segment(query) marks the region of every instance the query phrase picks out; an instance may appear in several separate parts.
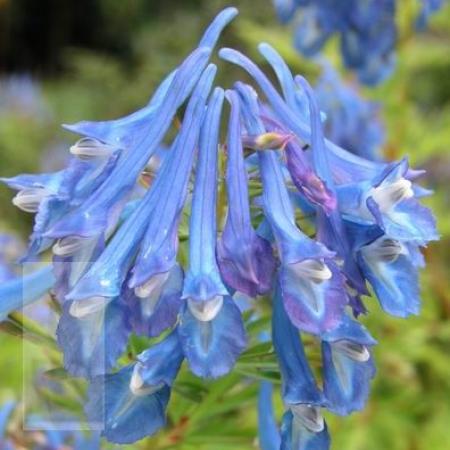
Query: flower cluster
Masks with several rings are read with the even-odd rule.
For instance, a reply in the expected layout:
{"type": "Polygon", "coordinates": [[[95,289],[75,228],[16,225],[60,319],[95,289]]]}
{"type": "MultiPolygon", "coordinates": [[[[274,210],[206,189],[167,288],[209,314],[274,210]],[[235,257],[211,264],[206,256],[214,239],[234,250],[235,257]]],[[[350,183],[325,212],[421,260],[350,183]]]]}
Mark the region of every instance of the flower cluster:
{"type": "Polygon", "coordinates": [[[235,296],[268,297],[272,304],[272,338],[282,377],[282,395],[286,409],[281,428],[281,449],[326,449],[330,445],[322,408],[343,416],[363,407],[375,372],[371,348],[376,342],[356,318],[367,311],[360,296],[369,295],[369,283],[386,313],[402,317],[419,312],[418,268],[424,264],[419,249],[437,237],[433,216],[418,200],[427,192],[414,183],[421,173],[410,168],[406,160],[391,163],[366,160],[324,138],[321,112],[312,89],[302,76],[293,76],[279,54],[267,44],[260,44],[259,51],[273,69],[281,87],[282,95],[252,61],[234,49],[221,48],[219,57],[246,70],[259,90],[239,81],[228,91],[213,86],[217,66],[207,63],[222,30],[238,12],[232,7],[221,12],[207,29],[197,48],[164,80],[146,106],[127,117],[105,122],[81,122],[65,128],[84,136],[70,148],[72,156],[65,170],[53,174],[22,175],[2,181],[18,191],[13,204],[37,215],[26,258],[31,260],[51,246],[53,252],[54,292],[63,307],[57,333],[67,372],[90,380],[86,412],[91,423],[103,426],[103,436],[114,443],[131,443],[155,432],[165,424],[165,412],[175,379],[184,360],[198,377],[215,378],[229,373],[246,345],[246,331],[235,296]],[[131,333],[157,339],[130,364],[116,370],[131,333]],[[310,334],[320,346],[323,364],[321,384],[310,366],[299,334],[310,334]],[[219,161],[227,161],[224,175],[226,216],[222,222],[223,201],[218,203],[219,161]],[[260,186],[261,196],[251,194],[249,178],[260,186]],[[225,145],[219,135],[224,116],[227,122],[225,145]],[[310,221],[299,227],[298,211],[308,216],[310,221]],[[188,226],[188,249],[179,243],[188,226]],[[185,104],[183,119],[178,121],[177,111],[185,104]]]}
{"type": "Polygon", "coordinates": [[[326,116],[324,123],[324,134],[328,139],[349,151],[370,160],[380,160],[382,147],[385,139],[385,130],[380,118],[380,105],[364,98],[359,91],[358,86],[346,83],[328,63],[324,63],[322,73],[314,90],[319,107],[326,116]]]}
{"type": "MultiPolygon", "coordinates": [[[[305,56],[309,57],[318,53],[329,39],[335,34],[339,35],[341,51],[344,63],[347,68],[356,72],[360,81],[366,84],[374,85],[384,80],[391,75],[395,66],[395,48],[398,34],[395,19],[395,15],[397,4],[396,0],[370,0],[366,1],[354,0],[345,1],[337,0],[274,0],[275,9],[279,18],[282,23],[295,22],[295,29],[294,42],[297,49],[305,56]]],[[[422,10],[417,22],[419,26],[423,27],[432,13],[440,8],[442,0],[421,0],[423,4],[422,10]]]]}

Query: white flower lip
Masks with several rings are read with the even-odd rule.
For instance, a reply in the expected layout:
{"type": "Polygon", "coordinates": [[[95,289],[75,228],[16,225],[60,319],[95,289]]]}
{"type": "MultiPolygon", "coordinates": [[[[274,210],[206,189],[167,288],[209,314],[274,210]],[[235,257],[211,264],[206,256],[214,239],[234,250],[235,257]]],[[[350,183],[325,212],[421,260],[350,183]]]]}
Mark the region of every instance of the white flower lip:
{"type": "Polygon", "coordinates": [[[367,362],[370,358],[370,353],[367,347],[361,344],[344,339],[337,341],[332,344],[333,349],[342,353],[353,360],[359,362],[367,362]]]}
{"type": "Polygon", "coordinates": [[[43,187],[36,187],[34,188],[27,188],[20,191],[15,196],[12,200],[13,204],[20,209],[26,212],[35,213],[38,211],[41,201],[45,198],[50,195],[49,191],[43,187]]]}
{"type": "Polygon", "coordinates": [[[193,316],[198,320],[204,322],[208,322],[214,319],[220,311],[222,307],[223,303],[223,296],[216,296],[210,300],[204,301],[196,301],[190,298],[187,300],[188,307],[193,316]]]}
{"type": "Polygon", "coordinates": [[[304,260],[290,265],[299,277],[306,278],[315,283],[319,284],[331,278],[332,277],[332,273],[328,266],[323,262],[319,260],[313,259],[306,259],[304,260]]]}
{"type": "Polygon", "coordinates": [[[307,404],[295,404],[290,406],[291,410],[295,418],[299,420],[302,425],[312,432],[317,433],[321,432],[325,428],[325,423],[319,407],[313,405],[307,404]]]}
{"type": "Polygon", "coordinates": [[[94,296],[87,299],[73,301],[70,307],[69,311],[72,316],[78,318],[82,318],[94,313],[101,311],[105,306],[109,303],[110,299],[100,296],[94,296]]]}
{"type": "Polygon", "coordinates": [[[90,138],[82,138],[70,147],[70,153],[82,159],[90,159],[100,157],[109,157],[116,149],[116,148],[108,144],[102,142],[96,139],[90,138]]]}

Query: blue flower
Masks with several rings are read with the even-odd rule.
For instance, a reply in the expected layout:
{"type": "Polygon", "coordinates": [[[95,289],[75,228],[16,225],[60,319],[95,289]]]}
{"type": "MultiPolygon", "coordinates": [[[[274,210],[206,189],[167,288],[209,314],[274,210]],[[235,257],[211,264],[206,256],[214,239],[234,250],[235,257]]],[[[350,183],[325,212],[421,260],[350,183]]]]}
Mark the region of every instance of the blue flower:
{"type": "Polygon", "coordinates": [[[85,407],[91,428],[101,430],[101,434],[110,441],[119,444],[131,443],[153,434],[166,424],[165,411],[170,395],[171,386],[178,372],[183,359],[180,343],[176,332],[172,332],[163,340],[138,356],[138,361],[133,365],[125,367],[116,373],[104,376],[100,376],[91,381],[88,392],[88,401],[85,407]]]}
{"type": "Polygon", "coordinates": [[[422,0],[422,8],[419,15],[416,20],[416,25],[419,30],[423,30],[427,26],[430,16],[440,9],[443,4],[443,0],[422,0]]]}
{"type": "Polygon", "coordinates": [[[326,115],[324,126],[324,132],[328,139],[349,151],[370,160],[379,160],[381,156],[380,151],[385,138],[384,128],[380,122],[379,113],[379,105],[362,97],[356,86],[344,82],[330,64],[324,63],[322,73],[314,90],[319,107],[326,115]]]}
{"type": "Polygon", "coordinates": [[[370,382],[375,374],[375,368],[370,348],[376,343],[364,327],[352,319],[345,317],[341,324],[333,330],[322,335],[322,348],[324,391],[328,409],[334,413],[341,415],[346,415],[356,410],[360,410],[365,406],[370,388],[370,382]]]}
{"type": "MultiPolygon", "coordinates": [[[[294,211],[282,175],[280,164],[275,153],[270,151],[258,152],[263,189],[263,199],[265,215],[270,224],[276,240],[281,262],[280,277],[281,287],[286,308],[293,323],[302,330],[314,333],[319,333],[324,330],[335,326],[347,301],[347,296],[343,288],[343,279],[331,260],[334,254],[323,245],[306,236],[296,225],[294,211]]],[[[265,130],[260,120],[255,95],[249,88],[239,84],[237,88],[242,98],[243,110],[247,128],[254,134],[264,134],[265,130]]]]}
{"type": "Polygon", "coordinates": [[[0,321],[5,320],[8,314],[25,306],[41,298],[51,289],[55,282],[51,264],[43,267],[32,272],[5,282],[0,286],[0,321]]]}
{"type": "Polygon", "coordinates": [[[202,126],[191,212],[189,246],[189,265],[184,283],[183,296],[187,301],[181,316],[178,331],[186,357],[192,371],[198,376],[215,378],[229,372],[246,344],[245,332],[239,308],[234,303],[222,281],[216,259],[216,211],[217,160],[219,129],[222,106],[224,97],[223,90],[217,88],[214,92],[208,106],[202,126]]]}
{"type": "Polygon", "coordinates": [[[229,205],[226,222],[218,248],[218,259],[222,275],[228,286],[252,297],[263,294],[271,289],[272,275],[275,268],[275,262],[270,243],[256,234],[251,222],[248,187],[248,174],[244,163],[241,133],[239,103],[236,92],[229,91],[228,96],[231,106],[231,110],[228,134],[227,172],[226,179],[229,205]]]}
{"type": "Polygon", "coordinates": [[[327,41],[335,34],[340,36],[341,51],[345,65],[356,72],[362,82],[372,85],[381,82],[391,74],[395,65],[395,47],[397,36],[397,31],[395,21],[395,0],[383,0],[379,1],[371,0],[363,2],[357,0],[344,2],[332,0],[313,0],[290,1],[274,0],[275,8],[281,21],[285,23],[296,20],[296,25],[294,37],[294,45],[304,56],[311,57],[320,52],[327,41]]]}
{"type": "Polygon", "coordinates": [[[279,363],[282,377],[282,396],[287,408],[283,418],[281,429],[281,444],[280,449],[298,450],[306,450],[311,449],[324,450],[329,448],[329,438],[326,425],[320,409],[327,405],[322,393],[318,388],[306,357],[297,329],[291,324],[284,308],[279,286],[273,299],[273,308],[272,331],[273,342],[279,363]]]}
{"type": "Polygon", "coordinates": [[[417,263],[418,246],[408,245],[392,238],[386,234],[371,243],[360,248],[358,254],[361,267],[367,279],[372,286],[379,301],[384,311],[394,316],[405,317],[412,314],[418,314],[420,310],[420,293],[417,263]]]}
{"type": "Polygon", "coordinates": [[[413,185],[408,176],[408,164],[406,159],[396,163],[392,163],[378,176],[371,180],[362,182],[345,184],[338,187],[339,208],[346,219],[357,223],[368,224],[377,224],[389,237],[402,241],[409,241],[421,246],[430,241],[438,239],[435,220],[430,210],[419,203],[415,196],[413,185]]]}

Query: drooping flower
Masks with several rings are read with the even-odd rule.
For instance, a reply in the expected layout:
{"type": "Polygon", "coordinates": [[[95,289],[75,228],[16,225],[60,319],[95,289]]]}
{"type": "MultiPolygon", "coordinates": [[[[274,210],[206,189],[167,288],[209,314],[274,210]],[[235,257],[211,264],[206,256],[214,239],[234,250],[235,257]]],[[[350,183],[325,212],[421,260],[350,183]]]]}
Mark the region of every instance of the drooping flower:
{"type": "Polygon", "coordinates": [[[231,287],[252,297],[265,293],[271,289],[272,276],[275,266],[271,245],[264,239],[256,234],[251,222],[247,174],[243,156],[243,150],[241,132],[239,102],[237,95],[234,91],[229,91],[227,95],[231,105],[231,109],[228,134],[227,159],[227,172],[226,179],[229,205],[226,223],[218,247],[218,260],[224,281],[231,287]]]}
{"type": "Polygon", "coordinates": [[[327,406],[324,396],[317,386],[312,372],[309,366],[298,331],[291,323],[286,313],[281,296],[281,291],[278,286],[273,299],[273,308],[272,331],[274,348],[279,362],[282,379],[282,396],[287,409],[283,417],[281,429],[281,444],[280,449],[296,449],[305,450],[309,448],[324,450],[329,449],[329,437],[326,425],[321,412],[321,408],[327,406]]]}
{"type": "Polygon", "coordinates": [[[375,374],[375,368],[370,348],[376,343],[367,331],[362,325],[346,316],[338,327],[322,335],[322,361],[324,385],[324,393],[327,403],[327,408],[334,413],[341,415],[346,415],[356,410],[361,410],[365,405],[369,394],[370,382],[375,374]]]}
{"type": "Polygon", "coordinates": [[[181,316],[178,330],[186,357],[192,371],[199,376],[216,378],[229,372],[246,344],[245,332],[239,308],[234,303],[222,281],[216,258],[216,210],[217,158],[220,120],[224,95],[223,90],[216,88],[209,103],[203,123],[200,137],[199,150],[191,212],[189,244],[189,265],[184,283],[183,296],[187,301],[181,316]]]}
{"type": "MultiPolygon", "coordinates": [[[[339,320],[340,314],[347,302],[347,297],[342,285],[342,277],[332,261],[334,253],[330,251],[322,244],[306,236],[296,225],[294,212],[281,171],[281,166],[274,151],[258,152],[263,188],[263,200],[266,217],[270,224],[276,240],[281,262],[280,279],[284,302],[289,315],[293,323],[302,330],[314,333],[319,333],[336,325],[339,320]]],[[[242,99],[244,115],[247,127],[253,134],[260,134],[265,132],[264,126],[259,118],[258,107],[255,94],[251,89],[239,83],[237,88],[242,99]]]]}
{"type": "Polygon", "coordinates": [[[112,442],[119,444],[131,443],[153,434],[165,425],[165,411],[170,395],[171,386],[177,374],[183,359],[183,354],[176,331],[172,332],[162,341],[142,353],[135,364],[122,368],[119,372],[94,378],[89,386],[86,412],[92,428],[100,430],[102,435],[112,442]]]}

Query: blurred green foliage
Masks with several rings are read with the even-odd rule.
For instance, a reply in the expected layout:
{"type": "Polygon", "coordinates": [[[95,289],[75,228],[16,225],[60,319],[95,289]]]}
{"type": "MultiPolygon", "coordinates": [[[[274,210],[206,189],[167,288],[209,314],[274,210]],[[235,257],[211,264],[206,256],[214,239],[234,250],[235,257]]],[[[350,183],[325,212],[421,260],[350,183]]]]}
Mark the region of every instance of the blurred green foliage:
{"type": "MultiPolygon", "coordinates": [[[[417,34],[410,28],[417,9],[412,0],[400,1],[399,22],[401,37],[398,52],[398,68],[393,78],[375,90],[364,90],[365,94],[381,103],[388,137],[384,152],[389,159],[409,154],[412,165],[428,169],[426,184],[436,192],[427,202],[437,213],[442,240],[426,249],[428,265],[423,275],[423,315],[405,321],[387,317],[373,300],[368,305],[371,314],[363,319],[379,342],[376,351],[378,372],[366,410],[346,418],[328,417],[334,450],[447,450],[450,446],[448,428],[450,421],[450,252],[450,190],[450,4],[434,17],[425,33],[417,34]]],[[[45,151],[58,161],[76,138],[60,128],[59,123],[87,119],[112,118],[123,115],[144,104],[158,81],[194,46],[203,28],[218,10],[230,3],[218,0],[157,2],[101,0],[97,3],[105,28],[101,36],[114,35],[114,42],[127,51],[112,51],[109,45],[93,45],[94,50],[70,45],[60,48],[61,73],[41,78],[44,104],[49,114],[32,114],[26,111],[0,111],[0,164],[2,176],[39,171],[45,151]]],[[[169,425],[166,431],[131,448],[197,450],[246,450],[257,448],[256,415],[256,395],[259,379],[270,379],[278,383],[272,348],[258,346],[257,334],[269,324],[266,304],[260,303],[262,319],[250,325],[251,346],[241,359],[234,373],[218,381],[204,382],[194,377],[184,368],[175,385],[169,409],[169,425]]],[[[277,23],[269,0],[259,1],[256,9],[254,0],[235,0],[234,4],[240,8],[241,14],[225,33],[221,43],[239,48],[262,64],[256,49],[257,42],[266,41],[275,45],[295,71],[314,81],[318,74],[314,64],[301,58],[291,47],[291,32],[277,23]]],[[[9,368],[0,373],[0,401],[15,392],[17,399],[21,394],[21,340],[1,334],[0,364],[9,368]]],[[[11,194],[2,186],[0,190],[0,229],[15,231],[25,238],[30,231],[31,219],[27,214],[18,212],[10,203],[11,194]]],[[[219,82],[227,88],[238,78],[246,78],[242,72],[220,61],[219,82]]],[[[123,362],[129,361],[146,344],[134,338],[123,362]]],[[[51,354],[52,377],[62,377],[60,355],[51,354]]],[[[338,64],[336,42],[326,48],[330,58],[338,64]]],[[[74,390],[68,392],[68,409],[79,403],[74,390]]],[[[277,412],[281,417],[282,405],[277,397],[277,412]]],[[[34,335],[22,324],[25,337],[34,335]]],[[[42,357],[48,362],[49,354],[42,357]]]]}

